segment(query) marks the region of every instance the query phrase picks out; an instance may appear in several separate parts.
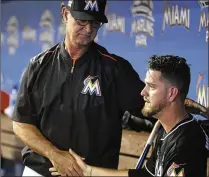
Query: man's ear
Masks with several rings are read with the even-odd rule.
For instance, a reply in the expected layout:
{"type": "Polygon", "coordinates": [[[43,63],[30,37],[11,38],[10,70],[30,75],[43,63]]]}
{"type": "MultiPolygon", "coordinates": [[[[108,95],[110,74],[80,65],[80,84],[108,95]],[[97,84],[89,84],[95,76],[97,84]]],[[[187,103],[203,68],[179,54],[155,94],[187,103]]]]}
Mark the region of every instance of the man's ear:
{"type": "Polygon", "coordinates": [[[174,87],[170,87],[172,88],[169,88],[169,101],[172,102],[175,100],[179,92],[178,88],[174,87]]]}
{"type": "Polygon", "coordinates": [[[63,23],[67,23],[67,22],[68,16],[67,18],[68,14],[68,11],[66,7],[64,5],[61,10],[61,14],[63,23]]]}

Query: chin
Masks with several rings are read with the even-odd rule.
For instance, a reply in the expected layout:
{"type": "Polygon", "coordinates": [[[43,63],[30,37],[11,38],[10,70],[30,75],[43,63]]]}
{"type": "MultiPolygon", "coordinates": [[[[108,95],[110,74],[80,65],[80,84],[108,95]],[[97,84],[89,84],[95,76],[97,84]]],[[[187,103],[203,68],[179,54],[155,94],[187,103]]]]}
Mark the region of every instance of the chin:
{"type": "Polygon", "coordinates": [[[142,110],[142,114],[146,117],[151,117],[153,114],[152,109],[147,107],[144,107],[142,110]]]}
{"type": "Polygon", "coordinates": [[[147,106],[145,105],[142,110],[142,114],[146,117],[156,117],[154,118],[158,117],[158,116],[165,107],[165,104],[162,103],[156,106],[147,106]]]}
{"type": "Polygon", "coordinates": [[[92,42],[94,41],[92,40],[78,40],[77,43],[78,44],[82,46],[87,46],[88,45],[92,42]]]}
{"type": "Polygon", "coordinates": [[[153,117],[157,114],[162,110],[162,105],[160,105],[156,107],[154,107],[150,105],[145,105],[142,110],[142,114],[146,117],[153,117]]]}

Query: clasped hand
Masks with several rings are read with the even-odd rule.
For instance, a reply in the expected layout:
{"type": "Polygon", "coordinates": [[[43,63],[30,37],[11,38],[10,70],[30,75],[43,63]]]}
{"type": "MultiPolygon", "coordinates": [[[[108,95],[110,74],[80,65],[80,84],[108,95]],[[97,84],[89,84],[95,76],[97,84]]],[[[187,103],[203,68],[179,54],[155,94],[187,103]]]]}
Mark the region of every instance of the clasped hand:
{"type": "MultiPolygon", "coordinates": [[[[83,158],[78,155],[73,151],[70,148],[68,155],[66,154],[62,154],[66,156],[66,157],[64,158],[68,160],[65,160],[64,162],[66,162],[61,164],[59,162],[54,163],[52,161],[53,167],[48,170],[50,171],[52,176],[91,176],[91,167],[84,162],[84,158],[83,158]],[[70,158],[68,159],[66,158],[70,158]]],[[[67,153],[66,150],[65,152],[67,153]]],[[[61,162],[63,162],[63,161],[60,161],[61,162]]]]}

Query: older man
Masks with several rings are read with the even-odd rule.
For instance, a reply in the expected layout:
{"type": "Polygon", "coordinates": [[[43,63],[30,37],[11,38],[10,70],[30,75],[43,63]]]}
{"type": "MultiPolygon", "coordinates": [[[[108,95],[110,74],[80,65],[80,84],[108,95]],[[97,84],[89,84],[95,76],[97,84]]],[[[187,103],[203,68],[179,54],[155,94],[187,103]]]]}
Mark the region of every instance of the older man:
{"type": "Polygon", "coordinates": [[[140,93],[144,86],[138,75],[126,60],[118,56],[111,54],[104,48],[95,43],[94,40],[100,27],[107,22],[105,11],[106,0],[70,0],[66,6],[62,5],[62,18],[66,28],[66,34],[64,40],[50,49],[32,58],[24,74],[13,117],[14,132],[18,135],[27,146],[23,152],[24,163],[26,166],[24,175],[30,175],[25,172],[34,171],[45,176],[50,175],[48,168],[53,165],[57,168],[61,175],[81,175],[82,171],[72,156],[68,153],[68,149],[71,148],[84,157],[86,162],[92,165],[109,168],[118,168],[118,162],[122,130],[121,121],[123,114],[126,110],[133,112],[134,109],[140,112],[144,104],[144,100],[140,93]]]}

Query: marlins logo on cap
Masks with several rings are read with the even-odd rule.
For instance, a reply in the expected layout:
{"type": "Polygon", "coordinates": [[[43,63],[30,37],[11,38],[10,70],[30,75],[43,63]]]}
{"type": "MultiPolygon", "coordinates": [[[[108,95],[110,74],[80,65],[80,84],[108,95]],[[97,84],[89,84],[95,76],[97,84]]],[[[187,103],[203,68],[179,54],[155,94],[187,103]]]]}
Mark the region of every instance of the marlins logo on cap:
{"type": "Polygon", "coordinates": [[[86,5],[84,9],[85,10],[89,10],[90,7],[91,11],[95,11],[93,10],[98,11],[99,11],[98,5],[96,0],[94,2],[91,0],[85,0],[86,5]]]}
{"type": "Polygon", "coordinates": [[[64,2],[63,5],[61,7],[67,7],[70,11],[72,16],[77,20],[94,20],[99,21],[103,23],[107,23],[108,22],[107,18],[105,14],[105,9],[107,1],[105,0],[69,0],[67,6],[64,5],[64,2]]]}

